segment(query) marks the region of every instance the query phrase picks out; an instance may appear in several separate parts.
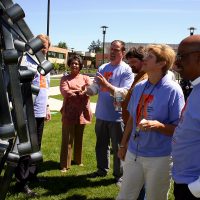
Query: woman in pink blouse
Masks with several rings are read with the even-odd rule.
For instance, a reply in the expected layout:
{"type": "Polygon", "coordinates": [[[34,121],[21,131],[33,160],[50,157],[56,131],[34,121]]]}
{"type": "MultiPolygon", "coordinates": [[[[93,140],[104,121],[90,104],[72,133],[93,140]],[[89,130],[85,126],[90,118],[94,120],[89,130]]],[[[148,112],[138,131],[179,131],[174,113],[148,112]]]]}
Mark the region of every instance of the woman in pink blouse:
{"type": "Polygon", "coordinates": [[[92,83],[89,76],[84,75],[80,74],[80,69],[81,71],[83,65],[82,60],[79,56],[75,55],[71,56],[67,63],[70,68],[71,73],[61,78],[60,86],[60,90],[63,97],[64,98],[63,103],[61,110],[62,118],[62,140],[60,156],[60,162],[61,172],[65,172],[71,167],[72,152],[73,144],[74,146],[74,163],[83,166],[82,161],[82,148],[83,134],[85,125],[91,123],[92,117],[92,113],[90,107],[90,103],[89,96],[86,96],[84,88],[92,83]]]}

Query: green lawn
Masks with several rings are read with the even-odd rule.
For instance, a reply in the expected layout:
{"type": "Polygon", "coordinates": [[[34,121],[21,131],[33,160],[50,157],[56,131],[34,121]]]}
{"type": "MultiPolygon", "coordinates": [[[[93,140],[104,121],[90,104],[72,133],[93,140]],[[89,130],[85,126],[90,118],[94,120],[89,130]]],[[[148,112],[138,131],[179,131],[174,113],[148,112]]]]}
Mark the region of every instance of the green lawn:
{"type": "Polygon", "coordinates": [[[60,84],[60,78],[51,78],[50,83],[50,87],[53,87],[61,85],[60,84]]]}
{"type": "MultiPolygon", "coordinates": [[[[95,135],[94,131],[95,117],[93,119],[92,124],[86,126],[84,135],[83,148],[83,167],[72,165],[71,169],[65,174],[62,174],[59,169],[59,158],[61,139],[61,116],[59,112],[52,112],[52,120],[44,125],[45,126],[42,144],[42,149],[44,162],[40,164],[40,170],[39,177],[45,177],[47,180],[47,182],[39,183],[40,184],[32,183],[31,182],[30,187],[34,189],[40,196],[35,199],[46,200],[110,200],[114,200],[118,193],[119,189],[114,183],[112,173],[111,169],[109,173],[105,178],[101,178],[91,179],[86,175],[96,170],[95,145],[95,135]]],[[[16,180],[13,178],[6,200],[22,200],[27,199],[25,195],[21,193],[16,193],[14,185],[16,180]]],[[[58,86],[60,79],[51,79],[52,86],[58,86]]],[[[91,102],[96,102],[98,96],[91,96],[91,102]]],[[[51,96],[54,98],[62,100],[62,95],[51,96]]],[[[173,196],[170,191],[169,200],[174,200],[173,196]]],[[[111,158],[111,168],[112,170],[112,156],[111,158]]]]}
{"type": "MultiPolygon", "coordinates": [[[[88,174],[96,170],[95,147],[95,136],[94,129],[95,119],[94,117],[91,125],[87,125],[85,131],[84,135],[83,148],[83,159],[84,167],[80,167],[73,164],[71,168],[66,174],[62,174],[59,169],[59,158],[61,138],[61,117],[60,113],[52,114],[52,120],[44,125],[45,127],[42,145],[42,149],[44,161],[45,162],[41,163],[39,177],[45,177],[47,180],[47,182],[36,184],[29,184],[32,189],[41,195],[36,199],[45,200],[110,200],[114,200],[119,190],[117,186],[113,182],[112,169],[109,173],[107,177],[103,178],[99,178],[93,179],[87,178],[87,174],[88,174]]],[[[26,199],[23,193],[17,194],[14,190],[14,178],[6,198],[6,199],[7,200],[21,200],[26,199]]],[[[171,194],[169,200],[173,200],[174,199],[171,194]]]]}
{"type": "MultiPolygon", "coordinates": [[[[63,100],[63,98],[61,94],[57,95],[50,96],[48,97],[54,98],[59,100],[63,100]]],[[[95,96],[91,96],[90,99],[91,102],[96,103],[97,101],[98,96],[96,94],[95,96]]]]}
{"type": "MultiPolygon", "coordinates": [[[[93,200],[111,200],[115,198],[118,192],[118,187],[113,183],[112,170],[110,172],[108,176],[104,178],[99,178],[93,179],[87,178],[87,174],[92,172],[96,170],[95,147],[94,118],[92,124],[87,126],[85,130],[84,136],[83,153],[83,159],[84,167],[80,167],[73,164],[71,168],[66,174],[62,174],[59,169],[59,157],[61,138],[61,123],[60,121],[61,115],[58,113],[52,116],[51,122],[46,123],[44,133],[42,145],[42,149],[44,161],[41,165],[40,170],[39,177],[44,177],[49,181],[37,184],[29,184],[32,189],[41,195],[36,199],[47,200],[86,200],[84,199],[93,200]]],[[[22,193],[16,194],[14,190],[14,181],[13,181],[10,188],[10,191],[7,195],[7,200],[21,200],[26,199],[22,193]]]]}

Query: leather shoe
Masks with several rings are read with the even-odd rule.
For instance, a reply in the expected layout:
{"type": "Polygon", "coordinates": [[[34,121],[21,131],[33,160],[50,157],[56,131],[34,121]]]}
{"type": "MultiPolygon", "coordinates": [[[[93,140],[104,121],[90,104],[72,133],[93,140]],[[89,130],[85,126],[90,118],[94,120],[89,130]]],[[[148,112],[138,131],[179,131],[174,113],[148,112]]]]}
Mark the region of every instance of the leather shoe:
{"type": "Polygon", "coordinates": [[[30,189],[28,185],[25,185],[22,190],[22,192],[26,194],[26,195],[30,197],[34,197],[38,196],[38,194],[30,189]]]}
{"type": "Polygon", "coordinates": [[[90,174],[88,174],[88,177],[91,178],[104,177],[108,174],[98,171],[97,171],[95,172],[94,172],[90,174]]]}

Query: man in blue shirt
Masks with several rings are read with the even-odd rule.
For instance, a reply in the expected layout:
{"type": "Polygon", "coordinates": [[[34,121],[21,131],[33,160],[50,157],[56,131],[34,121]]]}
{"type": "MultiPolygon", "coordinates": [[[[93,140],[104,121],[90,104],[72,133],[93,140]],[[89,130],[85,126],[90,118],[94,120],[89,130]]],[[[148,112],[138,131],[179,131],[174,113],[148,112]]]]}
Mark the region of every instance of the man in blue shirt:
{"type": "Polygon", "coordinates": [[[91,177],[106,176],[108,172],[110,163],[109,159],[110,153],[110,140],[111,140],[113,152],[114,159],[113,164],[113,174],[115,178],[117,184],[120,184],[121,180],[122,173],[121,169],[120,160],[117,155],[118,150],[118,146],[120,143],[124,129],[124,124],[122,118],[122,112],[114,107],[114,102],[115,104],[114,98],[118,92],[122,93],[125,95],[130,87],[134,79],[133,74],[129,65],[122,61],[125,54],[125,42],[118,40],[116,40],[111,43],[110,52],[110,62],[103,65],[99,67],[96,78],[98,85],[99,83],[98,99],[96,109],[96,122],[95,129],[97,142],[96,143],[96,152],[97,166],[98,170],[89,176],[91,177]]]}
{"type": "Polygon", "coordinates": [[[200,102],[199,104],[200,96],[200,35],[192,35],[182,40],[178,48],[175,65],[175,69],[181,76],[184,80],[188,80],[192,81],[193,89],[187,100],[186,104],[182,112],[182,116],[173,136],[172,145],[173,167],[172,173],[174,181],[174,194],[176,200],[191,200],[200,199],[200,134],[200,102]]]}

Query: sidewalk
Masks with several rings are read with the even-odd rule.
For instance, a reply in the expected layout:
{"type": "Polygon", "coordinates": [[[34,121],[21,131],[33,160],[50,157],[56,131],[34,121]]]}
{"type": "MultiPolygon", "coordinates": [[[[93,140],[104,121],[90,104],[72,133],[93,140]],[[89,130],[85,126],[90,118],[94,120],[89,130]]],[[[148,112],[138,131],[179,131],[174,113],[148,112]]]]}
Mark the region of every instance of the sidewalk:
{"type": "MultiPolygon", "coordinates": [[[[60,110],[62,106],[62,101],[54,98],[49,98],[48,103],[49,101],[50,110],[53,111],[60,111],[60,110]]],[[[55,87],[50,87],[49,92],[49,96],[57,95],[60,94],[59,86],[55,87]]],[[[96,105],[96,103],[90,103],[92,111],[92,113],[95,113],[96,105]]]]}

